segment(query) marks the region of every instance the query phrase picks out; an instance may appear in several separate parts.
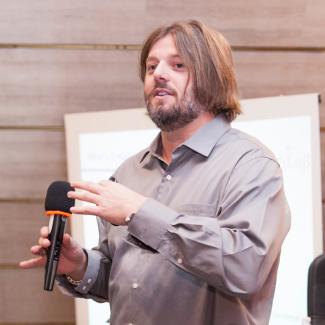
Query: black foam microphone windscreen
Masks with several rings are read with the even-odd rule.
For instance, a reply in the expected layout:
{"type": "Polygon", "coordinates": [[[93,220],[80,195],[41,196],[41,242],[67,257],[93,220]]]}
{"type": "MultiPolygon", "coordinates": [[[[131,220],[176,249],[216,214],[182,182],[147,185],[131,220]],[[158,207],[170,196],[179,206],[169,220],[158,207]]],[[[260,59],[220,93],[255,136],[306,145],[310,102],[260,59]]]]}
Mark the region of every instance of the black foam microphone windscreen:
{"type": "Polygon", "coordinates": [[[308,311],[308,316],[310,317],[312,325],[325,325],[325,255],[320,255],[312,262],[309,268],[308,275],[308,311]]]}
{"type": "Polygon", "coordinates": [[[45,200],[45,210],[48,215],[49,210],[50,211],[60,211],[68,214],[71,215],[70,208],[74,206],[75,202],[75,200],[67,197],[67,193],[70,191],[74,191],[74,189],[68,182],[64,181],[56,181],[52,183],[51,183],[49,187],[48,188],[45,200]]]}
{"type": "Polygon", "coordinates": [[[58,265],[63,238],[65,225],[67,217],[71,216],[70,208],[74,206],[75,200],[67,197],[67,193],[74,190],[67,181],[55,181],[48,188],[45,201],[45,206],[46,214],[50,217],[49,228],[49,239],[51,244],[47,251],[47,260],[45,268],[44,290],[51,291],[53,290],[54,283],[58,265]]]}

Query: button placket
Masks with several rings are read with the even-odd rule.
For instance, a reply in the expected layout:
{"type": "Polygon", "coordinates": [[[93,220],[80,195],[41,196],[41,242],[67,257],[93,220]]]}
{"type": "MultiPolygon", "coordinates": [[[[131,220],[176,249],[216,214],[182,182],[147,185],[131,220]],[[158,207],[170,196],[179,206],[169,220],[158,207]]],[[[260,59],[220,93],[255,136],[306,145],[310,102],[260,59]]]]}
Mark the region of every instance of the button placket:
{"type": "Polygon", "coordinates": [[[165,194],[166,196],[166,191],[168,192],[170,188],[169,189],[169,185],[173,180],[173,175],[170,175],[172,174],[166,172],[165,175],[162,176],[161,181],[157,189],[157,193],[155,198],[159,201],[161,201],[164,196],[165,194]]]}

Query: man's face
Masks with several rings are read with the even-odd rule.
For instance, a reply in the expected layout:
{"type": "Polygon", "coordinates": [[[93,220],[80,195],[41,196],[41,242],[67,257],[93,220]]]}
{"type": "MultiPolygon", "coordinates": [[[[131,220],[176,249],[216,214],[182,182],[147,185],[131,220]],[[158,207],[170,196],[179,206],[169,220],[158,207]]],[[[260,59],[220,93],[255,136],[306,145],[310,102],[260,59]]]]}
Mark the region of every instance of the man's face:
{"type": "Polygon", "coordinates": [[[146,73],[144,83],[144,94],[149,115],[155,124],[163,131],[172,131],[181,128],[199,116],[202,110],[193,98],[193,82],[188,68],[184,63],[176,48],[172,35],[168,35],[157,41],[152,47],[148,55],[146,63],[146,73]]]}

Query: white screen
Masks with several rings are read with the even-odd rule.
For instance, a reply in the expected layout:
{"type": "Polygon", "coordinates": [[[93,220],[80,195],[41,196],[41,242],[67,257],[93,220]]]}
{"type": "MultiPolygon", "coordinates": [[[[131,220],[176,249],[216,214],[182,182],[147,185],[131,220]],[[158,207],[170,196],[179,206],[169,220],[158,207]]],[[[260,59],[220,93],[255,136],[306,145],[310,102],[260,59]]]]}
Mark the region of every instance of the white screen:
{"type": "Polygon", "coordinates": [[[314,251],[312,236],[313,232],[312,215],[312,163],[311,137],[306,135],[311,134],[311,119],[307,116],[294,117],[234,123],[234,126],[256,137],[273,151],[281,165],[284,177],[285,190],[292,215],[292,223],[291,228],[282,248],[281,259],[278,275],[276,291],[270,325],[289,325],[300,324],[306,313],[307,279],[308,266],[313,259],[314,251]],[[287,131],[290,124],[290,132],[287,131]]]}

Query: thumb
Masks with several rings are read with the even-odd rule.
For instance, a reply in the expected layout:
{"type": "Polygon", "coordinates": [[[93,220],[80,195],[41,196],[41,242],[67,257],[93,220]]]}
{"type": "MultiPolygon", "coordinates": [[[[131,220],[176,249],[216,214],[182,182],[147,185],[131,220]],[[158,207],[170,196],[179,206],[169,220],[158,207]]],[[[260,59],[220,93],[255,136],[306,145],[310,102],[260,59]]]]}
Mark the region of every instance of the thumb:
{"type": "Polygon", "coordinates": [[[63,237],[62,246],[62,247],[67,253],[69,252],[71,253],[79,251],[81,249],[82,249],[78,242],[73,239],[70,234],[65,233],[63,237]]]}
{"type": "Polygon", "coordinates": [[[68,249],[72,248],[72,238],[69,234],[65,233],[63,237],[63,239],[62,243],[65,248],[68,249]]]}

